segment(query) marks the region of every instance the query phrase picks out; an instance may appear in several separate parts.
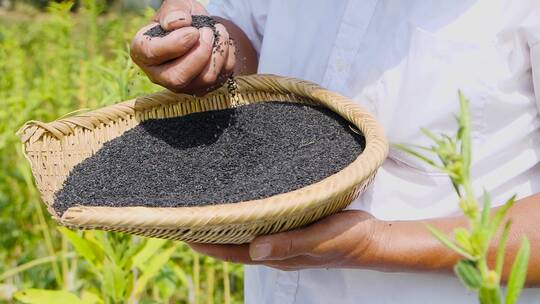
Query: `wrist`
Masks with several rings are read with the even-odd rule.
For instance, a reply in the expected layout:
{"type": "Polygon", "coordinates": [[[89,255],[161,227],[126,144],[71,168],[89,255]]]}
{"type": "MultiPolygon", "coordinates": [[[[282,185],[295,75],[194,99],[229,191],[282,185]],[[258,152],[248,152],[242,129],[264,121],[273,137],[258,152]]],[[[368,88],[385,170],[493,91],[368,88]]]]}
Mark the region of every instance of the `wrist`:
{"type": "Polygon", "coordinates": [[[391,232],[393,224],[392,222],[377,219],[373,218],[372,221],[372,226],[373,228],[369,245],[364,252],[361,258],[361,267],[370,269],[386,271],[388,267],[388,259],[387,257],[390,251],[388,243],[390,240],[393,232],[391,232]]]}
{"type": "MultiPolygon", "coordinates": [[[[426,221],[385,221],[377,220],[376,227],[376,231],[373,238],[372,248],[368,252],[366,258],[369,268],[373,268],[378,270],[391,272],[398,271],[417,271],[446,270],[451,269],[460,257],[442,245],[429,231],[425,225],[434,224],[426,221]]],[[[453,224],[443,221],[434,221],[439,229],[445,233],[451,233],[453,224]]]]}

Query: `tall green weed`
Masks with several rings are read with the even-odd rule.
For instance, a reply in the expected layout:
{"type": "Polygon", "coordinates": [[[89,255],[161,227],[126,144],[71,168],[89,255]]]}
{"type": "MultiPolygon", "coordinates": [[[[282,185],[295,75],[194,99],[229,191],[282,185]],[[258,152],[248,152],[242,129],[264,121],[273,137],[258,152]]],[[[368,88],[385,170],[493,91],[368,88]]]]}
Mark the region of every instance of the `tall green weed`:
{"type": "Polygon", "coordinates": [[[14,132],[27,120],[50,121],[77,110],[95,108],[156,91],[161,89],[152,84],[131,61],[128,54],[129,42],[136,31],[149,20],[152,10],[139,15],[111,11],[104,14],[104,3],[99,0],[83,0],[77,14],[70,12],[71,2],[52,3],[44,14],[23,6],[13,12],[0,11],[0,303],[18,301],[29,303],[45,303],[49,297],[58,304],[63,299],[72,303],[167,303],[221,303],[225,301],[240,302],[242,298],[242,272],[240,266],[224,264],[195,254],[185,245],[113,233],[97,232],[74,233],[64,230],[60,232],[48,216],[35,187],[28,165],[21,152],[21,145],[14,132]],[[141,264],[141,255],[148,254],[148,248],[159,245],[147,259],[145,265],[141,264]],[[154,256],[162,257],[162,261],[151,263],[154,256]]]}

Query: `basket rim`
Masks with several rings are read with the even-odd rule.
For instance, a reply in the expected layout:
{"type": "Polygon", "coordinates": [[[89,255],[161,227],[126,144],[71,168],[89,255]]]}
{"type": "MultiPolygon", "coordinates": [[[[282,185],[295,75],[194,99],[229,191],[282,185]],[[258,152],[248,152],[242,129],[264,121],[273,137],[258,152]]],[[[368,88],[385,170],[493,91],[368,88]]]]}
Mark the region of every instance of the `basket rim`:
{"type": "MultiPolygon", "coordinates": [[[[170,228],[232,225],[270,221],[278,217],[305,212],[329,204],[337,193],[343,193],[373,176],[388,154],[388,144],[382,127],[366,109],[343,96],[325,89],[313,83],[293,78],[264,74],[237,77],[238,93],[244,95],[253,92],[260,92],[281,94],[310,99],[329,108],[346,119],[364,134],[366,145],[362,153],[348,166],[334,174],[310,185],[291,191],[260,199],[226,204],[184,207],[101,207],[79,206],[71,207],[57,220],[64,225],[90,228],[107,227],[170,228]]],[[[46,135],[60,139],[74,133],[76,129],[81,128],[92,130],[104,123],[128,117],[138,111],[149,109],[159,105],[192,101],[195,97],[185,94],[177,94],[166,90],[109,106],[49,122],[28,121],[18,132],[24,147],[26,143],[38,141],[46,135]]],[[[216,96],[228,97],[228,89],[224,86],[200,98],[210,98],[216,96]]]]}

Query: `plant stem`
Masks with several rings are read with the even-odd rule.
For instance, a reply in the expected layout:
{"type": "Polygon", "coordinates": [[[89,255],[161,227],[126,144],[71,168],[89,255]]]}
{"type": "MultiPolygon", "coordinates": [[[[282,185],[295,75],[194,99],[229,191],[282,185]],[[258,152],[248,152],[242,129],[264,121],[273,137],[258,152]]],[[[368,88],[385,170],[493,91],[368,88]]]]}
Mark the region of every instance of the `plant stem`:
{"type": "Polygon", "coordinates": [[[487,263],[485,257],[481,257],[481,258],[478,263],[478,267],[480,271],[483,278],[487,277],[487,276],[489,269],[487,265],[487,263]]]}
{"type": "Polygon", "coordinates": [[[206,285],[207,290],[206,293],[206,303],[208,304],[212,304],[214,299],[215,281],[215,270],[214,266],[207,266],[207,270],[206,285]]]}
{"type": "Polygon", "coordinates": [[[64,256],[66,255],[64,254],[68,252],[68,247],[69,245],[67,240],[62,234],[61,239],[62,248],[61,253],[62,251],[61,260],[62,269],[63,287],[66,291],[67,290],[71,291],[72,287],[70,284],[68,277],[69,275],[69,268],[68,261],[64,256]]]}
{"type": "Polygon", "coordinates": [[[193,273],[194,288],[194,292],[195,304],[199,304],[200,290],[200,256],[198,253],[194,252],[194,262],[193,269],[194,275],[193,273]]]}
{"type": "Polygon", "coordinates": [[[13,268],[8,270],[0,275],[0,281],[2,281],[17,274],[25,271],[34,267],[45,264],[55,262],[61,258],[67,259],[71,259],[76,257],[76,252],[68,252],[57,255],[44,257],[36,259],[31,261],[17,266],[13,268]]]}
{"type": "MultiPolygon", "coordinates": [[[[42,230],[47,250],[50,256],[56,256],[56,251],[55,253],[54,247],[52,243],[52,236],[44,216],[41,204],[37,200],[33,200],[36,209],[37,209],[38,218],[39,220],[40,226],[42,230]]],[[[63,286],[63,280],[62,275],[59,268],[56,260],[52,260],[51,265],[55,274],[55,279],[58,286],[63,286]]],[[[30,188],[33,189],[33,187],[30,188]]]]}
{"type": "Polygon", "coordinates": [[[224,294],[224,302],[225,304],[229,304],[231,303],[230,286],[230,282],[229,275],[230,275],[229,271],[229,267],[228,262],[223,262],[223,274],[224,294]]]}

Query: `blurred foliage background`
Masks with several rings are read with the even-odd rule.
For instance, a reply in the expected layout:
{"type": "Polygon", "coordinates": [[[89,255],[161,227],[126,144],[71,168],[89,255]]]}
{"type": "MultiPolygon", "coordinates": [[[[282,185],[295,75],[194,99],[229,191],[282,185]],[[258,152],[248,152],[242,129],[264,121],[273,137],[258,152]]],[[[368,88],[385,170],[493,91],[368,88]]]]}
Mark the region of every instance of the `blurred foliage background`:
{"type": "Polygon", "coordinates": [[[149,20],[154,11],[149,8],[139,9],[153,3],[142,2],[132,6],[118,0],[82,0],[76,3],[39,0],[0,0],[0,303],[70,303],[236,303],[242,301],[242,267],[224,263],[194,254],[185,244],[113,233],[93,232],[75,232],[60,228],[52,221],[44,208],[34,184],[28,165],[21,152],[21,145],[14,132],[27,120],[50,121],[80,109],[91,109],[145,94],[158,90],[129,59],[129,42],[136,31],[149,20]]]}

